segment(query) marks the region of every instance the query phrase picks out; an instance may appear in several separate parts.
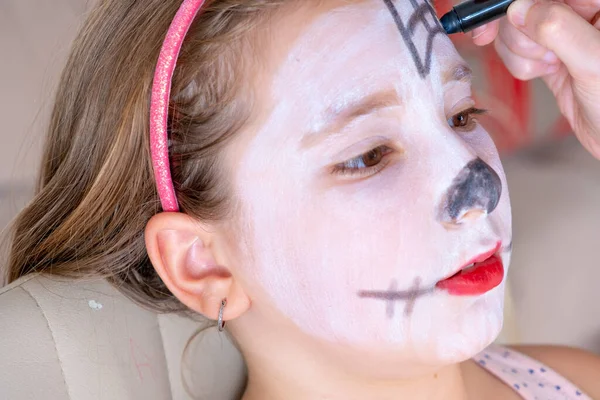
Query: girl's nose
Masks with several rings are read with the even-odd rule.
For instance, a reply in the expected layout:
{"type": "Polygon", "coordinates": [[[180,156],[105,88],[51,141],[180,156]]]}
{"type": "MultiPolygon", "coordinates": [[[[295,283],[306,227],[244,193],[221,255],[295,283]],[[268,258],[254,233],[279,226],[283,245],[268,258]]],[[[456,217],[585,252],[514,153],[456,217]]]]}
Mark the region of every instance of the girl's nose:
{"type": "Polygon", "coordinates": [[[493,212],[498,205],[502,191],[502,183],[500,178],[496,172],[479,157],[466,165],[458,174],[446,192],[439,208],[439,218],[440,222],[447,226],[458,225],[487,215],[493,212]]]}

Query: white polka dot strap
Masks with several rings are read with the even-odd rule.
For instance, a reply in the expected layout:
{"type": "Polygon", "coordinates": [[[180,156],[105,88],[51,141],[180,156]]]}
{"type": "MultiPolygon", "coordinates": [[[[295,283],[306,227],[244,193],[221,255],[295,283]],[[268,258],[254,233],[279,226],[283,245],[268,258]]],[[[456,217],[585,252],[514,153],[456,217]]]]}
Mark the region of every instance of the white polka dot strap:
{"type": "Polygon", "coordinates": [[[572,383],[548,367],[525,355],[510,349],[495,345],[488,348],[474,358],[483,368],[513,388],[523,399],[530,400],[540,399],[547,400],[593,400],[572,383]]]}

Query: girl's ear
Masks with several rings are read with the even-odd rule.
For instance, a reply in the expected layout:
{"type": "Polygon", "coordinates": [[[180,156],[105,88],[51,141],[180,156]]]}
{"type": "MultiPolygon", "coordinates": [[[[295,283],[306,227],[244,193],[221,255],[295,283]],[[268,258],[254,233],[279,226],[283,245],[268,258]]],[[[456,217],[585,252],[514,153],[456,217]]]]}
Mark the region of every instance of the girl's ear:
{"type": "Polygon", "coordinates": [[[237,284],[226,265],[217,265],[215,259],[216,249],[212,248],[216,242],[216,233],[184,214],[180,213],[160,213],[151,218],[146,227],[145,234],[145,241],[148,254],[157,273],[172,293],[186,306],[210,319],[217,320],[222,300],[227,298],[227,305],[224,311],[224,320],[231,320],[237,318],[250,308],[250,301],[243,289],[237,284]]]}

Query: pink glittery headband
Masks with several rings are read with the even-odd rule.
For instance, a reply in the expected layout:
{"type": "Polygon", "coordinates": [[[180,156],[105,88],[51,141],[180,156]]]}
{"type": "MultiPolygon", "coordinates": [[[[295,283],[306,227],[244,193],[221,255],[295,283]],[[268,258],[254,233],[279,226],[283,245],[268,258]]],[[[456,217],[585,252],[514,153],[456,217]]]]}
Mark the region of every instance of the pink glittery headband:
{"type": "Polygon", "coordinates": [[[168,116],[172,78],[184,39],[189,29],[205,0],[184,0],[170,26],[159,56],[154,78],[152,91],[150,111],[150,136],[151,154],[156,184],[163,211],[168,212],[178,212],[179,208],[171,175],[169,157],[168,116]]]}

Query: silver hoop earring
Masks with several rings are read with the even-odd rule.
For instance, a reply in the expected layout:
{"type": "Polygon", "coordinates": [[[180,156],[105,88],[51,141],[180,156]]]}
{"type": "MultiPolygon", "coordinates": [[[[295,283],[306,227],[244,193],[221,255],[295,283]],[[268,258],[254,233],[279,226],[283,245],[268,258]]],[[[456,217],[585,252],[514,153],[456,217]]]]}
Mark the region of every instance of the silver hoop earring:
{"type": "Polygon", "coordinates": [[[225,325],[223,318],[224,309],[227,304],[227,299],[223,299],[221,303],[221,304],[218,317],[218,328],[219,332],[223,332],[225,325]]]}

